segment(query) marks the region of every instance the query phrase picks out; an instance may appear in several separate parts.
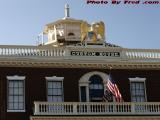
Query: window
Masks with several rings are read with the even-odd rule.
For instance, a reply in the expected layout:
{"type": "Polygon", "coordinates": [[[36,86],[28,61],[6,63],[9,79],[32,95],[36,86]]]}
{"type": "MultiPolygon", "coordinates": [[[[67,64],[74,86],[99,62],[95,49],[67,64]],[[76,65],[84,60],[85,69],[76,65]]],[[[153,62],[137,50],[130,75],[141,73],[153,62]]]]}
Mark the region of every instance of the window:
{"type": "Polygon", "coordinates": [[[80,89],[80,91],[81,95],[80,93],[81,97],[80,95],[81,99],[81,102],[86,102],[87,101],[86,96],[86,87],[85,86],[81,86],[80,89]]]}
{"type": "Polygon", "coordinates": [[[74,36],[74,33],[68,33],[68,36],[74,36]]]}
{"type": "Polygon", "coordinates": [[[145,82],[145,78],[130,78],[130,85],[131,97],[131,101],[134,102],[145,102],[146,100],[146,91],[145,82]]]}
{"type": "Polygon", "coordinates": [[[64,77],[57,77],[53,76],[55,77],[46,77],[47,81],[47,98],[49,102],[62,102],[63,100],[63,80],[62,82],[63,78],[64,77]]]}
{"type": "Polygon", "coordinates": [[[94,75],[90,77],[89,82],[90,80],[89,89],[89,93],[90,101],[102,101],[102,100],[104,93],[103,82],[102,78],[98,75],[94,75]]]}
{"type": "Polygon", "coordinates": [[[8,112],[21,111],[23,112],[25,110],[24,93],[24,81],[25,77],[23,76],[7,76],[8,82],[8,95],[7,110],[8,112]]]}
{"type": "Polygon", "coordinates": [[[97,71],[94,71],[87,73],[82,76],[79,81],[79,100],[82,102],[95,102],[102,101],[104,93],[104,89],[106,86],[108,75],[105,73],[97,71]]]}
{"type": "Polygon", "coordinates": [[[61,96],[63,96],[62,89],[62,82],[56,81],[49,81],[47,82],[48,88],[48,101],[58,102],[62,102],[63,101],[63,97],[61,96]]]}

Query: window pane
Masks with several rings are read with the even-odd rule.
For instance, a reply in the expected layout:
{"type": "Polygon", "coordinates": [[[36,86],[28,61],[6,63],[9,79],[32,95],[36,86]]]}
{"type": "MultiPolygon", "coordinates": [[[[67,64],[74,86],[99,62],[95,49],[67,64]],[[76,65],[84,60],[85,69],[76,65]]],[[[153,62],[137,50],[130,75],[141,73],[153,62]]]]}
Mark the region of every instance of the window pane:
{"type": "Polygon", "coordinates": [[[136,98],[134,97],[132,97],[132,101],[135,102],[136,102],[136,98]]]}
{"type": "Polygon", "coordinates": [[[141,99],[142,102],[146,100],[145,99],[143,96],[141,99]]]}
{"type": "Polygon", "coordinates": [[[14,93],[14,89],[13,88],[9,88],[9,95],[13,95],[14,93]]]}
{"type": "Polygon", "coordinates": [[[19,103],[19,109],[21,110],[25,109],[24,108],[23,104],[24,105],[23,103],[19,103]]]}
{"type": "Polygon", "coordinates": [[[131,93],[134,97],[136,95],[136,91],[134,90],[132,90],[131,93]]]}
{"type": "Polygon", "coordinates": [[[58,96],[57,99],[58,102],[62,102],[62,97],[60,96],[58,96]]]}
{"type": "Polygon", "coordinates": [[[99,89],[103,89],[103,85],[101,84],[99,84],[99,89]]]}
{"type": "Polygon", "coordinates": [[[53,95],[62,95],[62,90],[60,89],[54,89],[53,92],[52,96],[53,95]]]}
{"type": "Polygon", "coordinates": [[[23,88],[19,88],[18,91],[19,89],[18,94],[19,95],[23,95],[23,88]]]}
{"type": "Polygon", "coordinates": [[[58,95],[62,95],[62,89],[58,89],[58,95]]]}
{"type": "Polygon", "coordinates": [[[14,98],[13,100],[13,96],[9,96],[8,100],[9,98],[9,102],[13,102],[14,98]]]}
{"type": "Polygon", "coordinates": [[[139,90],[140,89],[140,83],[138,84],[137,82],[136,85],[136,89],[139,90]]]}
{"type": "Polygon", "coordinates": [[[18,110],[18,107],[19,105],[16,101],[14,104],[14,109],[17,110],[18,110]]]}
{"type": "Polygon", "coordinates": [[[54,85],[56,85],[55,88],[61,88],[61,82],[58,82],[54,85]]]}
{"type": "Polygon", "coordinates": [[[12,101],[17,102],[18,102],[18,96],[14,96],[13,98],[14,100],[12,101]]]}
{"type": "Polygon", "coordinates": [[[57,96],[53,96],[52,99],[53,102],[59,102],[57,100],[57,96]]]}
{"type": "Polygon", "coordinates": [[[22,88],[23,88],[23,82],[19,82],[19,87],[22,88]]]}
{"type": "Polygon", "coordinates": [[[56,88],[56,81],[54,84],[52,81],[52,88],[56,88]]]}
{"type": "Polygon", "coordinates": [[[98,84],[94,84],[94,89],[98,89],[98,84]]]}
{"type": "Polygon", "coordinates": [[[11,102],[7,103],[9,104],[8,107],[9,109],[13,109],[13,103],[11,102]]]}
{"type": "Polygon", "coordinates": [[[14,95],[18,95],[18,91],[19,89],[18,88],[14,88],[14,95]]]}
{"type": "Polygon", "coordinates": [[[19,102],[23,102],[24,100],[23,96],[19,96],[19,102]]]}
{"type": "Polygon", "coordinates": [[[52,102],[53,100],[52,101],[52,96],[48,96],[48,102],[52,102]]]}
{"type": "Polygon", "coordinates": [[[134,84],[131,82],[132,83],[131,86],[132,89],[135,89],[135,84],[134,84]]]}
{"type": "Polygon", "coordinates": [[[52,95],[53,93],[52,94],[52,89],[48,89],[48,95],[52,95]]]}
{"type": "Polygon", "coordinates": [[[136,96],[139,95],[139,89],[135,89],[134,92],[135,90],[135,94],[136,96]]]}
{"type": "Polygon", "coordinates": [[[142,96],[144,96],[144,90],[143,89],[139,91],[139,95],[142,96]]]}
{"type": "Polygon", "coordinates": [[[94,88],[92,83],[89,87],[91,89],[93,89],[94,88]]]}
{"type": "Polygon", "coordinates": [[[53,89],[53,91],[52,95],[57,95],[58,91],[58,89],[53,89]]]}
{"type": "Polygon", "coordinates": [[[48,82],[48,88],[52,88],[52,82],[48,82]]]}
{"type": "Polygon", "coordinates": [[[86,102],[86,87],[85,86],[81,86],[80,89],[81,93],[80,91],[81,95],[81,102],[86,102]]]}
{"type": "Polygon", "coordinates": [[[9,87],[13,87],[14,86],[13,82],[9,82],[9,87]]]}
{"type": "Polygon", "coordinates": [[[18,86],[18,81],[15,81],[14,84],[14,88],[17,88],[18,86]]]}

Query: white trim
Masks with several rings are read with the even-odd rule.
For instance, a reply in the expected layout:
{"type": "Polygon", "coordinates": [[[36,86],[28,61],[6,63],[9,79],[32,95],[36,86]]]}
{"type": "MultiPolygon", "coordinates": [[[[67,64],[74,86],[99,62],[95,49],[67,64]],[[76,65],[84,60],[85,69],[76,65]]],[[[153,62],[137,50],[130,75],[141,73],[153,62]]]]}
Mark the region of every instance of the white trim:
{"type": "Polygon", "coordinates": [[[7,79],[7,112],[25,112],[25,108],[26,110],[25,105],[25,80],[26,76],[21,76],[16,75],[12,76],[8,76],[6,77],[7,79]],[[24,86],[23,91],[24,101],[23,105],[24,103],[24,109],[20,110],[12,110],[8,109],[8,103],[9,99],[8,96],[9,98],[8,92],[9,88],[8,83],[10,80],[24,80],[24,84],[23,88],[24,86]]]}
{"type": "Polygon", "coordinates": [[[90,77],[94,75],[98,75],[102,78],[104,87],[104,91],[105,89],[107,84],[106,84],[108,81],[108,75],[105,73],[97,71],[92,71],[94,72],[90,72],[83,75],[79,80],[79,100],[81,103],[81,92],[80,87],[82,86],[86,87],[86,102],[90,102],[89,95],[89,81],[90,77]]]}
{"type": "Polygon", "coordinates": [[[145,82],[146,78],[134,77],[136,78],[129,78],[130,82],[145,82]]]}
{"type": "Polygon", "coordinates": [[[12,76],[7,76],[7,80],[25,80],[25,76],[21,76],[16,75],[12,76]]]}
{"type": "Polygon", "coordinates": [[[144,83],[144,87],[145,91],[144,90],[145,94],[145,102],[147,102],[147,98],[146,85],[146,78],[134,77],[136,78],[129,78],[130,84],[130,90],[131,100],[132,100],[131,87],[131,82],[143,82],[144,83]]]}
{"type": "Polygon", "coordinates": [[[7,112],[26,112],[25,108],[24,110],[7,110],[7,112]]]}
{"type": "Polygon", "coordinates": [[[51,81],[49,80],[54,81],[63,81],[64,77],[59,77],[53,76],[51,77],[45,77],[45,79],[51,81]]]}

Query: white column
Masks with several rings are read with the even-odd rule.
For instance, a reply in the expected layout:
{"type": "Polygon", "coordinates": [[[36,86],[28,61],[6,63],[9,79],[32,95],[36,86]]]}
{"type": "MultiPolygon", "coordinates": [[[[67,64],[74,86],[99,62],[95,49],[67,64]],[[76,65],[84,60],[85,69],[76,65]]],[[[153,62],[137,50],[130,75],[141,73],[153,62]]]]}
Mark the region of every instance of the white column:
{"type": "Polygon", "coordinates": [[[87,85],[86,88],[86,101],[89,102],[90,101],[89,98],[89,85],[87,85]]]}
{"type": "MultiPolygon", "coordinates": [[[[54,33],[55,37],[54,35],[56,41],[57,39],[57,32],[55,24],[54,27],[54,33]]],[[[53,40],[53,39],[52,38],[52,40],[53,40]]]]}

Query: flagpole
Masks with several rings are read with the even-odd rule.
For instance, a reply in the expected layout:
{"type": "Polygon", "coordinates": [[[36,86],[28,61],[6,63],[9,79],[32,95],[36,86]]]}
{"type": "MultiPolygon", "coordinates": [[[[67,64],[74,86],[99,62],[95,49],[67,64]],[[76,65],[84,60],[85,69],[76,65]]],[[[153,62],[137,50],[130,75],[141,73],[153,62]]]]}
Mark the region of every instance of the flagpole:
{"type": "Polygon", "coordinates": [[[111,73],[112,67],[111,66],[107,66],[109,67],[109,75],[111,73]]]}

